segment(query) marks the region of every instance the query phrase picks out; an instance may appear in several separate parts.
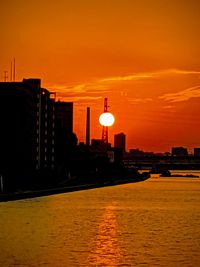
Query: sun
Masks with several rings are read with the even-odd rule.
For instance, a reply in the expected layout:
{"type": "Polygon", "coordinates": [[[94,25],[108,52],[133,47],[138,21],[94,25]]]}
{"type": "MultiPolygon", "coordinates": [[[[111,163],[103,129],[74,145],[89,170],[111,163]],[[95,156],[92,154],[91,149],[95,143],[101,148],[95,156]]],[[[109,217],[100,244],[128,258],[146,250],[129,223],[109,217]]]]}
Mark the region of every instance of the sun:
{"type": "Polygon", "coordinates": [[[99,121],[102,126],[112,126],[114,123],[115,119],[113,115],[109,112],[105,112],[101,114],[99,118],[99,121]]]}

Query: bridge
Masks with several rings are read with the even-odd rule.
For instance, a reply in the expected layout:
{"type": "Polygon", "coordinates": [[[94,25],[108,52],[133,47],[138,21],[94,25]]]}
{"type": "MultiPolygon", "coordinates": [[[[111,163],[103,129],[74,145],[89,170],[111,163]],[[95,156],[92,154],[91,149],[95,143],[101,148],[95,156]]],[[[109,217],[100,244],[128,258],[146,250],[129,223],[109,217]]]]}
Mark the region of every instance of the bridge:
{"type": "Polygon", "coordinates": [[[162,156],[150,156],[152,157],[142,156],[140,157],[136,156],[138,157],[133,157],[125,158],[123,161],[125,166],[129,168],[146,169],[150,169],[154,168],[157,170],[166,170],[179,169],[179,170],[183,169],[200,170],[200,157],[189,156],[185,157],[162,156]]]}

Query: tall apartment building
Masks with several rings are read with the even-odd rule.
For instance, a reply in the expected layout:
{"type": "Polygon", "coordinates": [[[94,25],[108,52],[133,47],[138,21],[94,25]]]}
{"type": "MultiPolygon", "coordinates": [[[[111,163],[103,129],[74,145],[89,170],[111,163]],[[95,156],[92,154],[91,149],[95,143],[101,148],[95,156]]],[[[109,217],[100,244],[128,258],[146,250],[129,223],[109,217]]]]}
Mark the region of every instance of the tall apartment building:
{"type": "Polygon", "coordinates": [[[38,150],[40,154],[37,161],[38,162],[38,166],[36,167],[42,168],[46,168],[53,169],[55,166],[55,113],[54,100],[55,99],[50,96],[52,95],[48,90],[41,88],[41,104],[39,101],[39,113],[40,117],[39,119],[40,121],[39,126],[40,124],[40,129],[38,129],[40,136],[38,144],[38,150]]]}
{"type": "Polygon", "coordinates": [[[67,133],[72,134],[73,132],[73,102],[65,102],[57,101],[59,102],[55,102],[55,111],[56,123],[59,128],[64,130],[67,133]]]}
{"type": "Polygon", "coordinates": [[[70,145],[75,143],[75,135],[73,135],[73,102],[55,102],[55,93],[51,93],[46,89],[42,88],[40,79],[25,79],[21,82],[1,82],[0,85],[0,174],[4,177],[23,177],[25,179],[36,173],[45,173],[45,175],[54,169],[63,169],[70,157],[70,145]]]}
{"type": "Polygon", "coordinates": [[[71,102],[63,102],[59,101],[54,103],[55,109],[55,137],[56,135],[55,142],[55,160],[56,166],[63,168],[66,164],[69,159],[70,155],[70,144],[72,143],[73,133],[73,103],[71,102]]]}
{"type": "Polygon", "coordinates": [[[0,171],[2,174],[11,172],[28,173],[36,169],[49,168],[54,168],[54,140],[55,136],[54,131],[55,124],[54,122],[55,118],[54,109],[55,111],[54,103],[54,99],[51,98],[51,94],[45,89],[41,88],[41,83],[39,79],[25,79],[21,82],[0,82],[0,123],[1,127],[0,134],[0,171]]]}

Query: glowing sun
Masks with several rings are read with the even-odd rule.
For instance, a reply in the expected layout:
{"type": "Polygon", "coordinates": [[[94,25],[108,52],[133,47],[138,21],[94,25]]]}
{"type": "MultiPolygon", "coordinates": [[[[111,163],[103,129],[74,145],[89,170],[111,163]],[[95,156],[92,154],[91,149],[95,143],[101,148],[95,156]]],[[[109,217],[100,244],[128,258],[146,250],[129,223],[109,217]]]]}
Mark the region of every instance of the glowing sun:
{"type": "Polygon", "coordinates": [[[113,115],[109,112],[105,112],[101,114],[99,118],[99,121],[102,126],[112,126],[114,123],[115,119],[113,115]]]}

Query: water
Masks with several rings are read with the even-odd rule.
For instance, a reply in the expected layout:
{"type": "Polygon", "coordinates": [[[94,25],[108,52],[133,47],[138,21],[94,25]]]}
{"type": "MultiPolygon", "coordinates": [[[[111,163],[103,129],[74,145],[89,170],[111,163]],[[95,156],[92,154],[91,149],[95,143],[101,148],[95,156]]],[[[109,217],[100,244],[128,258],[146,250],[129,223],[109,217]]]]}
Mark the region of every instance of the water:
{"type": "Polygon", "coordinates": [[[161,178],[143,182],[90,190],[10,202],[0,203],[0,266],[51,266],[56,267],[65,266],[69,267],[78,266],[153,266],[189,267],[200,266],[200,178],[161,178]]]}

